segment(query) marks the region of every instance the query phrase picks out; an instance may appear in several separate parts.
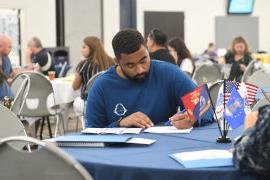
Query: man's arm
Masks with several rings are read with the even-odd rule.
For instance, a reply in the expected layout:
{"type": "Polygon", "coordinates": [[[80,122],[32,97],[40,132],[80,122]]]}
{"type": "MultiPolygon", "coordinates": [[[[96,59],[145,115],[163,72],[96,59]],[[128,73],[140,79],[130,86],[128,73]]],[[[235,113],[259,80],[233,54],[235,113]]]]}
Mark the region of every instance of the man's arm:
{"type": "Polygon", "coordinates": [[[234,145],[233,158],[235,166],[246,172],[251,172],[259,174],[269,174],[270,164],[270,122],[269,124],[270,116],[270,105],[262,107],[259,111],[258,121],[255,113],[248,115],[245,124],[246,129],[242,136],[236,141],[234,145]]]}
{"type": "Polygon", "coordinates": [[[107,121],[104,99],[104,97],[100,88],[94,84],[90,89],[88,93],[86,109],[86,118],[85,127],[92,127],[101,128],[105,127],[109,125],[107,121]]]}

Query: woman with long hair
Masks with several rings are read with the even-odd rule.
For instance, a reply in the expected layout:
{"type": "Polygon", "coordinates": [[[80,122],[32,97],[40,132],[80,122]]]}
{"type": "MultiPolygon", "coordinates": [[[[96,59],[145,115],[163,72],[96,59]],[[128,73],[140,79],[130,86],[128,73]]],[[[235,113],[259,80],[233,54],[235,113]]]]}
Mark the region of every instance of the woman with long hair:
{"type": "Polygon", "coordinates": [[[174,58],[176,62],[177,65],[185,72],[189,75],[192,76],[193,73],[195,69],[195,67],[194,63],[192,59],[192,56],[189,50],[186,46],[184,42],[181,38],[176,37],[169,40],[168,44],[168,48],[170,53],[174,58]]]}
{"type": "Polygon", "coordinates": [[[225,55],[225,56],[220,59],[219,58],[219,63],[222,64],[232,64],[231,71],[230,70],[229,80],[231,80],[240,81],[243,74],[245,70],[248,65],[252,60],[252,58],[248,45],[246,41],[243,37],[239,36],[240,37],[236,37],[233,41],[230,49],[225,55]]]}
{"type": "Polygon", "coordinates": [[[81,95],[84,100],[86,98],[84,93],[86,89],[86,85],[89,79],[95,74],[100,71],[102,71],[108,69],[113,63],[113,59],[109,56],[107,54],[104,49],[103,45],[100,39],[96,37],[92,36],[91,36],[84,38],[82,47],[81,52],[84,59],[84,60],[80,61],[76,68],[75,77],[75,78],[72,84],[74,90],[78,90],[81,86],[81,95]]]}
{"type": "Polygon", "coordinates": [[[80,99],[76,98],[74,103],[74,108],[81,112],[82,113],[83,108],[83,103],[86,99],[87,97],[87,93],[85,93],[87,87],[87,83],[92,76],[99,72],[108,69],[113,63],[114,65],[113,60],[105,51],[102,43],[100,39],[94,36],[89,36],[84,38],[82,47],[81,52],[84,59],[80,61],[76,68],[75,74],[75,78],[73,81],[72,86],[74,90],[81,88],[81,95],[80,99]],[[78,108],[75,107],[76,105],[78,108]]]}

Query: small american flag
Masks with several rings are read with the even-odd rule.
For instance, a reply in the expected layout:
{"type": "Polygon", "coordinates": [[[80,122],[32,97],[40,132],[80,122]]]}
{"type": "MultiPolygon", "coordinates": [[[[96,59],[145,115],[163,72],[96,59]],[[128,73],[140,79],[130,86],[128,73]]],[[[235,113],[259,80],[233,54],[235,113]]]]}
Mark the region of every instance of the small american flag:
{"type": "Polygon", "coordinates": [[[225,86],[225,90],[224,95],[225,104],[226,104],[231,94],[231,92],[234,85],[237,89],[238,89],[240,85],[240,84],[239,82],[235,82],[227,80],[224,81],[225,86]]]}
{"type": "MultiPolygon", "coordinates": [[[[257,92],[258,87],[255,85],[248,83],[244,83],[246,88],[247,94],[246,94],[247,96],[246,97],[249,105],[253,104],[255,100],[255,96],[257,92]]],[[[227,80],[225,80],[225,91],[224,96],[225,102],[226,104],[231,94],[232,88],[234,85],[237,89],[238,90],[241,84],[239,82],[235,82],[227,80]]]]}
{"type": "Polygon", "coordinates": [[[257,92],[258,88],[257,86],[249,83],[245,83],[247,91],[247,97],[249,105],[253,104],[255,100],[255,96],[257,92]]]}

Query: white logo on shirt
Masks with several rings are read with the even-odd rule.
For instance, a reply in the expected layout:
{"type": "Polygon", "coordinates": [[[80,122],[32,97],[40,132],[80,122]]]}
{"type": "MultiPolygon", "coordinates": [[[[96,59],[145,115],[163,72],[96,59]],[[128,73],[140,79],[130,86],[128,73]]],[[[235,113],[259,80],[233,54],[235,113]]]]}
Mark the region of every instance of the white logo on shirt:
{"type": "Polygon", "coordinates": [[[114,113],[119,116],[123,116],[127,111],[127,110],[122,103],[119,103],[115,106],[114,113]]]}

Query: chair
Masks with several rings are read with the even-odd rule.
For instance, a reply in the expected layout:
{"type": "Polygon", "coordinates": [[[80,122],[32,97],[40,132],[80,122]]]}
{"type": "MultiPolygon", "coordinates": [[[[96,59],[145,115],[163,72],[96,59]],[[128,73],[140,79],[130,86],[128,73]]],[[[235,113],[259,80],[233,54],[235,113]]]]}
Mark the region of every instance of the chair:
{"type": "Polygon", "coordinates": [[[16,96],[13,104],[11,108],[12,111],[17,115],[23,117],[41,117],[42,121],[40,133],[40,139],[42,139],[43,127],[45,123],[45,118],[46,120],[48,125],[49,133],[50,137],[52,137],[52,133],[49,118],[51,116],[56,116],[57,119],[56,132],[59,124],[59,116],[56,110],[57,109],[49,108],[55,105],[54,98],[53,89],[51,84],[46,78],[43,74],[39,73],[30,72],[26,72],[22,74],[21,75],[21,76],[25,76],[28,81],[22,91],[16,96]]]}
{"type": "Polygon", "coordinates": [[[68,62],[64,62],[64,64],[62,66],[58,75],[58,77],[65,77],[66,75],[66,74],[71,67],[71,66],[66,63],[68,62]]]}
{"type": "Polygon", "coordinates": [[[195,71],[192,79],[194,80],[197,85],[201,85],[207,83],[211,83],[209,84],[216,82],[218,80],[222,79],[221,67],[217,64],[212,63],[211,65],[209,64],[204,64],[197,68],[196,69],[195,71]]]}
{"type": "Polygon", "coordinates": [[[258,60],[252,60],[248,65],[246,68],[246,69],[241,79],[241,82],[246,82],[249,77],[253,74],[254,70],[254,66],[257,61],[258,60]]]}
{"type": "Polygon", "coordinates": [[[222,80],[220,81],[218,81],[214,83],[209,87],[210,97],[211,97],[214,108],[215,108],[217,100],[219,90],[222,85],[224,81],[222,80]]]}
{"type": "Polygon", "coordinates": [[[17,136],[13,137],[8,137],[0,140],[0,179],[24,180],[37,180],[35,179],[44,180],[91,180],[92,178],[82,165],[81,165],[74,159],[62,150],[54,145],[47,142],[40,141],[36,139],[28,137],[20,137],[17,136]],[[38,150],[32,152],[28,152],[17,150],[13,148],[9,145],[10,142],[14,142],[29,143],[38,145],[38,150]]]}
{"type": "Polygon", "coordinates": [[[261,99],[257,102],[255,104],[252,108],[252,111],[256,111],[261,107],[270,103],[265,97],[261,99]]]}
{"type": "Polygon", "coordinates": [[[270,85],[270,73],[265,71],[266,70],[260,69],[262,70],[259,70],[255,72],[248,78],[246,82],[257,86],[260,87],[269,87],[270,85]]]}
{"type": "Polygon", "coordinates": [[[22,88],[24,88],[29,79],[28,76],[27,77],[24,73],[20,73],[16,75],[12,82],[10,88],[11,86],[11,90],[14,95],[15,98],[19,92],[20,92],[22,88]]]}
{"type": "MultiPolygon", "coordinates": [[[[27,136],[26,133],[25,129],[21,121],[20,120],[11,110],[0,104],[1,125],[0,128],[0,139],[5,137],[12,136],[27,136]]],[[[14,147],[19,148],[19,149],[25,146],[25,144],[14,144],[14,147]]]]}
{"type": "MultiPolygon", "coordinates": [[[[87,83],[85,92],[83,93],[87,94],[89,90],[92,86],[95,80],[106,71],[101,71],[97,73],[90,78],[87,83]]],[[[83,119],[84,115],[84,114],[86,106],[86,102],[84,102],[83,113],[76,111],[75,112],[77,120],[76,126],[76,130],[78,130],[78,121],[81,120],[82,125],[83,129],[85,128],[84,117],[83,119]]]]}

